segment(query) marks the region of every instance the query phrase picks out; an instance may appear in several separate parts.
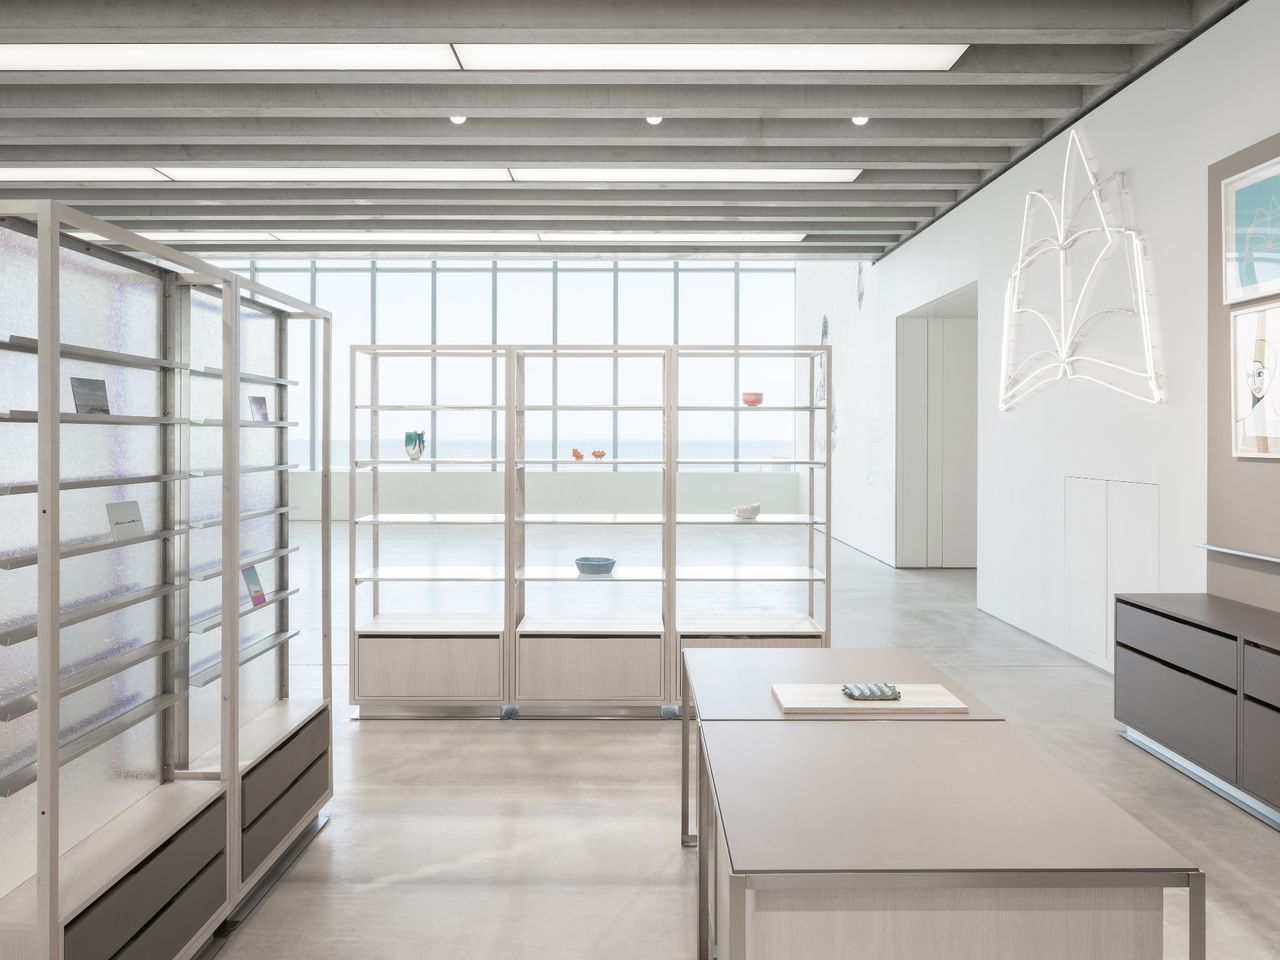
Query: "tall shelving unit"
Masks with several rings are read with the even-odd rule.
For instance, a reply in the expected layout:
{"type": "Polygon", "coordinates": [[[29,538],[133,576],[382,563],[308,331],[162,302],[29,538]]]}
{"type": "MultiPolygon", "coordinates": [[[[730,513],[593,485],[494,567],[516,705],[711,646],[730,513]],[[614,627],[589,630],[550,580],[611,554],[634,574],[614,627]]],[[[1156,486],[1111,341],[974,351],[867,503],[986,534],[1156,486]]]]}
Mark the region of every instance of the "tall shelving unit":
{"type": "MultiPolygon", "coordinates": [[[[513,707],[523,715],[650,713],[667,702],[666,674],[670,665],[669,625],[673,592],[674,545],[668,521],[675,501],[671,465],[674,383],[670,352],[664,348],[616,346],[555,346],[513,349],[507,390],[512,410],[508,442],[509,506],[509,625],[514,638],[509,681],[513,707]],[[617,416],[625,414],[661,418],[662,457],[618,458],[614,450],[598,461],[586,450],[579,461],[560,448],[544,458],[528,456],[529,416],[561,412],[617,416]],[[619,468],[644,472],[658,484],[658,513],[529,512],[532,479],[541,471],[587,471],[599,475],[619,468]],[[548,403],[529,402],[528,366],[532,363],[550,363],[556,372],[550,380],[558,384],[558,370],[567,360],[594,364],[636,362],[647,366],[653,382],[648,385],[649,402],[561,403],[557,389],[548,403]],[[647,527],[659,538],[656,564],[632,562],[621,556],[613,573],[605,577],[581,576],[574,564],[575,557],[599,552],[610,532],[623,527],[647,527]],[[576,547],[551,563],[528,562],[530,534],[542,528],[574,531],[576,547]],[[571,583],[575,586],[556,601],[531,610],[530,593],[571,583]],[[626,590],[655,595],[624,598],[626,590]]],[[[572,447],[572,440],[557,437],[561,447],[572,447]]]]}
{"type": "MultiPolygon", "coordinates": [[[[322,324],[328,349],[327,313],[52,201],[4,201],[0,210],[0,286],[6,297],[0,353],[9,408],[0,421],[8,432],[0,506],[5,513],[0,658],[0,953],[6,958],[190,958],[228,917],[245,908],[272,864],[310,827],[329,792],[329,598],[318,598],[325,677],[306,721],[298,719],[303,700],[289,699],[287,639],[272,639],[279,670],[272,701],[290,704],[271,725],[270,747],[257,738],[257,719],[241,727],[239,690],[245,647],[239,630],[216,628],[240,619],[240,524],[221,520],[241,513],[241,315],[254,310],[283,338],[287,319],[304,317],[322,324]],[[71,376],[102,380],[112,412],[72,412],[71,376]],[[300,778],[287,775],[308,749],[322,762],[323,787],[305,811],[298,805],[300,778]],[[111,537],[105,504],[136,501],[146,533],[111,537]],[[263,822],[277,831],[260,869],[240,870],[265,836],[263,822]],[[211,529],[221,550],[204,559],[192,542],[211,529]],[[211,335],[219,366],[204,368],[194,361],[211,335]],[[202,584],[212,582],[216,593],[205,611],[191,605],[202,584]],[[202,302],[215,313],[209,331],[192,327],[202,302]]],[[[286,428],[277,426],[259,469],[272,479],[278,525],[270,559],[288,589],[287,472],[279,463],[286,428]]],[[[280,604],[269,634],[290,636],[287,607],[280,604]]],[[[327,581],[329,555],[326,536],[321,553],[327,581]]]]}
{"type": "MultiPolygon", "coordinates": [[[[831,508],[831,457],[833,437],[830,396],[831,346],[740,346],[729,348],[710,346],[681,346],[674,348],[677,369],[684,360],[729,360],[734,366],[733,384],[740,385],[741,361],[793,363],[799,380],[796,394],[782,403],[767,402],[751,407],[742,402],[735,385],[733,402],[727,405],[678,403],[677,414],[720,413],[735,416],[734,437],[739,437],[745,421],[749,437],[752,419],[772,412],[795,416],[797,442],[792,458],[740,456],[736,440],[734,455],[720,460],[677,456],[677,481],[691,469],[713,465],[736,471],[742,468],[783,467],[802,471],[806,512],[794,514],[763,512],[754,520],[742,521],[731,514],[676,514],[677,532],[710,525],[743,530],[802,528],[806,531],[806,562],[802,565],[742,565],[731,562],[711,564],[682,563],[676,572],[677,590],[708,584],[803,584],[806,596],[803,609],[751,614],[678,610],[676,618],[677,650],[693,647],[829,647],[831,542],[828,520],[831,508]]],[[[681,680],[678,655],[672,688],[678,690],[681,680]]]]}
{"type": "Polygon", "coordinates": [[[353,403],[350,428],[365,456],[353,453],[351,502],[352,702],[366,717],[433,716],[654,716],[670,713],[679,698],[678,651],[684,646],[827,646],[829,641],[830,497],[831,431],[829,393],[819,395],[820,372],[829,377],[829,347],[708,347],[539,345],[448,347],[358,345],[352,348],[353,403]],[[390,411],[432,415],[434,424],[456,408],[436,395],[435,378],[424,371],[418,390],[431,393],[429,405],[379,397],[380,364],[418,357],[425,368],[464,355],[484,359],[505,369],[503,396],[477,408],[492,414],[491,458],[430,456],[416,462],[386,453],[381,417],[390,411]],[[728,507],[720,513],[677,512],[681,473],[708,467],[735,471],[765,466],[801,472],[803,513],[763,513],[757,520],[738,520],[728,507]],[[802,388],[792,402],[759,407],[681,404],[679,374],[681,357],[769,360],[795,365],[802,388]],[[799,443],[785,458],[680,458],[680,415],[704,410],[748,418],[769,411],[795,416],[799,443]],[[718,527],[804,531],[806,564],[757,566],[680,559],[680,533],[718,527]],[[489,471],[500,480],[492,512],[450,515],[435,510],[430,489],[414,487],[421,513],[382,514],[383,484],[398,473],[438,473],[464,468],[489,471]],[[533,428],[538,418],[563,413],[608,417],[648,416],[658,423],[655,455],[572,459],[573,436],[533,428]],[[502,528],[501,565],[423,563],[383,566],[379,531],[388,525],[416,531],[396,548],[410,558],[433,554],[432,532],[444,527],[502,528]],[[714,606],[681,613],[680,596],[714,584],[791,584],[804,586],[805,599],[792,611],[745,615],[714,606]],[[565,365],[572,363],[651,363],[640,387],[646,400],[564,401],[565,365]],[[378,587],[391,582],[503,584],[503,596],[485,607],[448,611],[421,604],[409,612],[385,603],[378,587]],[[653,540],[626,539],[643,557],[620,557],[612,575],[597,578],[578,574],[574,557],[608,552],[620,533],[651,529],[653,540]],[[622,473],[644,473],[637,487],[652,505],[606,504],[622,473]],[[535,378],[529,372],[536,363],[552,367],[535,378]],[[372,616],[360,606],[364,589],[372,616]]]}
{"type": "Polygon", "coordinates": [[[504,610],[507,579],[504,565],[475,564],[437,557],[433,562],[384,564],[385,531],[410,530],[431,550],[433,532],[443,528],[469,528],[479,537],[490,531],[505,545],[505,495],[500,481],[489,513],[445,514],[432,511],[382,513],[383,484],[393,479],[420,485],[495,472],[502,481],[506,455],[499,456],[505,410],[494,396],[470,402],[441,389],[441,377],[453,364],[474,361],[497,365],[507,362],[506,351],[497,347],[356,345],[351,352],[352,407],[350,417],[351,453],[349,499],[350,626],[351,699],[364,717],[427,716],[498,716],[507,700],[506,670],[508,634],[504,610]],[[490,438],[488,457],[452,455],[439,440],[438,428],[463,414],[488,414],[490,438]],[[386,594],[409,584],[424,591],[439,591],[449,584],[468,591],[490,586],[493,597],[476,596],[467,609],[426,611],[403,594],[388,599],[386,594]],[[419,460],[410,459],[387,422],[399,420],[399,427],[427,420],[428,446],[419,460]],[[404,365],[403,394],[388,394],[389,366],[404,365]]]}

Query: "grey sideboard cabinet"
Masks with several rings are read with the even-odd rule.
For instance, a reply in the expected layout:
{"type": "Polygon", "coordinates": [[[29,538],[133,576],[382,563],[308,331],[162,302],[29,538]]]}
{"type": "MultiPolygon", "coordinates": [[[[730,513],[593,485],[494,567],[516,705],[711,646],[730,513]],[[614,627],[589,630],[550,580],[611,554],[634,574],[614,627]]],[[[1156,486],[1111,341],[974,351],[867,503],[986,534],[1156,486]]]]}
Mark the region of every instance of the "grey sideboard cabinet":
{"type": "Polygon", "coordinates": [[[1128,594],[1115,597],[1115,718],[1133,731],[1163,747],[1182,760],[1211,776],[1196,778],[1278,827],[1280,822],[1280,712],[1280,613],[1207,594],[1128,594]],[[1267,810],[1241,800],[1249,798],[1260,802],[1267,810]]]}

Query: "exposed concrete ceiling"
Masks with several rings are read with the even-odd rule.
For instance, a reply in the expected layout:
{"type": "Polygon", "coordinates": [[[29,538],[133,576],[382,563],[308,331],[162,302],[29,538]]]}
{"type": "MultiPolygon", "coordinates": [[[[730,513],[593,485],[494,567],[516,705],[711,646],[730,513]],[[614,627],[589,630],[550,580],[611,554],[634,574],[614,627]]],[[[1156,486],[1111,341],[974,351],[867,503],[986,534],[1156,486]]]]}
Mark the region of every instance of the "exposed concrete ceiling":
{"type": "Polygon", "coordinates": [[[73,0],[46,0],[0,6],[0,42],[17,43],[960,43],[970,46],[947,71],[314,71],[0,71],[0,167],[283,167],[860,169],[852,183],[276,182],[29,182],[0,184],[0,196],[57,198],[137,231],[377,231],[382,239],[185,241],[172,244],[207,255],[338,255],[425,252],[475,256],[642,255],[878,257],[962,199],[1240,0],[796,0],[597,2],[590,0],[352,3],[342,0],[233,0],[197,5],[151,0],[88,4],[73,0]],[[513,241],[420,242],[388,233],[533,231],[709,233],[680,243],[513,241]],[[804,235],[804,241],[724,242],[714,232],[804,235]]]}

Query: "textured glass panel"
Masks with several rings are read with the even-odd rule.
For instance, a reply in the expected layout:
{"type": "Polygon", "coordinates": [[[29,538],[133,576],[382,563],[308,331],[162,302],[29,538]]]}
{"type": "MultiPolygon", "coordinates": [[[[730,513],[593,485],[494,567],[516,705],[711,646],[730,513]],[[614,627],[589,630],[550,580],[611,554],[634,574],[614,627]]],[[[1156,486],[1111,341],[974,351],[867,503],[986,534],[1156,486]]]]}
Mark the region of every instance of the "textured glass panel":
{"type": "MultiPolygon", "coordinates": [[[[156,766],[159,720],[149,720],[61,768],[60,849],[63,853],[160,785],[156,766]]],[[[36,867],[36,786],[32,784],[13,796],[0,799],[0,835],[3,839],[4,856],[0,858],[0,896],[34,875],[36,867]]]]}
{"type": "MultiPolygon", "coordinates": [[[[221,744],[221,683],[220,679],[204,687],[194,687],[189,690],[188,698],[189,706],[189,728],[188,755],[193,761],[221,744]]],[[[192,663],[196,662],[193,654],[192,663]]]]}
{"type": "Polygon", "coordinates": [[[276,440],[276,428],[245,428],[240,433],[241,467],[262,466],[278,463],[276,440]]]}
{"type": "Polygon", "coordinates": [[[277,517],[265,517],[241,523],[240,543],[242,555],[249,555],[267,551],[276,547],[279,540],[279,523],[277,517]]]}
{"type": "Polygon", "coordinates": [[[260,657],[241,667],[240,680],[240,722],[242,727],[278,700],[278,666],[276,657],[268,655],[260,657]]]}
{"type": "Polygon", "coordinates": [[[198,290],[192,290],[190,315],[191,337],[190,357],[193,369],[222,368],[222,302],[220,298],[198,290]]]}
{"type": "Polygon", "coordinates": [[[64,342],[148,356],[159,356],[163,285],[158,278],[63,247],[60,256],[60,313],[61,337],[64,342]]]}
{"type": "Polygon", "coordinates": [[[0,318],[0,334],[36,337],[38,329],[37,266],[37,243],[35,239],[0,226],[0,302],[4,305],[3,314],[0,318]]]}
{"type": "Polygon", "coordinates": [[[62,424],[60,432],[61,470],[63,480],[93,478],[105,476],[140,475],[159,473],[161,464],[160,450],[157,440],[158,428],[154,426],[106,426],[94,424],[62,424]]]}
{"type": "Polygon", "coordinates": [[[242,372],[275,377],[277,373],[277,343],[278,321],[274,315],[242,305],[240,316],[240,362],[242,372]]]}
{"type": "MultiPolygon", "coordinates": [[[[188,485],[189,494],[190,518],[194,521],[217,519],[221,516],[221,479],[217,475],[192,479],[188,485]]],[[[210,534],[207,530],[192,531],[191,537],[203,540],[210,537],[218,539],[218,533],[210,534]]],[[[194,568],[201,565],[193,555],[191,563],[194,568]]],[[[209,560],[207,554],[202,560],[209,560]]]]}
{"type": "Polygon", "coordinates": [[[4,455],[0,460],[0,483],[7,485],[34,482],[37,475],[38,435],[38,425],[33,423],[0,423],[0,436],[4,455]]]}
{"type": "MultiPolygon", "coordinates": [[[[104,380],[111,414],[135,416],[159,416],[166,412],[162,409],[161,394],[161,376],[159,372],[125,367],[72,360],[62,360],[60,367],[60,409],[65,412],[76,412],[71,377],[98,379],[104,380]]],[[[36,386],[33,367],[32,376],[27,386],[31,396],[19,408],[36,409],[36,386]]]]}
{"type": "Polygon", "coordinates": [[[280,503],[280,498],[278,473],[263,473],[249,474],[242,477],[240,495],[242,513],[273,507],[280,503]]]}

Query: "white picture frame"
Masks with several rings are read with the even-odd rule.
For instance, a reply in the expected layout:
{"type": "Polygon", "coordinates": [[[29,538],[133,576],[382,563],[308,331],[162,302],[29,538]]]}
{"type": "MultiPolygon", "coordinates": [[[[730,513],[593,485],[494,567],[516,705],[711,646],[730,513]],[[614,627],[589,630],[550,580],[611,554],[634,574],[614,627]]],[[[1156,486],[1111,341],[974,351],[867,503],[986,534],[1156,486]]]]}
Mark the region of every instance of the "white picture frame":
{"type": "Polygon", "coordinates": [[[1280,156],[1225,180],[1222,184],[1223,302],[1230,305],[1280,294],[1280,156]],[[1260,263],[1264,265],[1263,276],[1257,276],[1260,263]],[[1259,253],[1266,255],[1260,260],[1259,253]]]}
{"type": "Polygon", "coordinates": [[[1229,349],[1232,431],[1232,456],[1239,459],[1280,459],[1280,299],[1231,312],[1229,349]]]}

